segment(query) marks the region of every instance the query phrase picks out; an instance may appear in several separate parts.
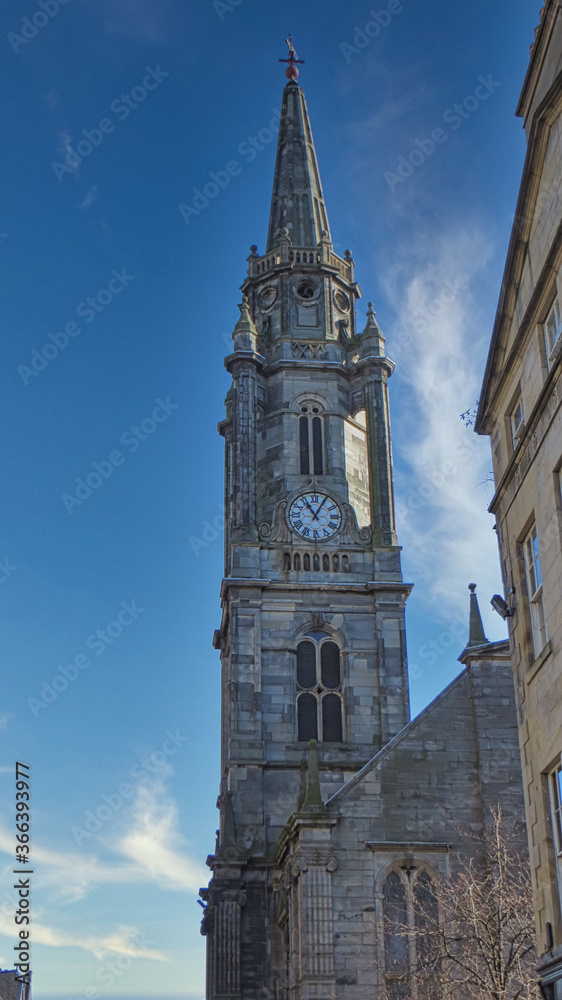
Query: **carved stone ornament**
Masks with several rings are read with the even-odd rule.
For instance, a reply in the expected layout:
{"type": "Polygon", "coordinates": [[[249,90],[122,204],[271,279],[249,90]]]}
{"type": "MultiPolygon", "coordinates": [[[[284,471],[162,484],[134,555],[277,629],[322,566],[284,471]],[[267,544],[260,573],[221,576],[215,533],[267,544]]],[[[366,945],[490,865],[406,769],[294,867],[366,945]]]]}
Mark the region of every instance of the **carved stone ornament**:
{"type": "Polygon", "coordinates": [[[277,298],[278,291],[276,286],[272,284],[265,287],[259,294],[259,305],[262,310],[269,310],[275,302],[277,298]]]}
{"type": "Polygon", "coordinates": [[[299,853],[291,855],[288,859],[281,874],[280,882],[285,890],[295,883],[303,872],[307,872],[311,868],[322,868],[331,873],[337,870],[339,866],[338,860],[335,854],[325,854],[315,849],[310,856],[299,853]]]}
{"type": "Polygon", "coordinates": [[[338,320],[336,322],[336,326],[339,332],[338,338],[340,342],[347,342],[349,339],[349,318],[338,320]]]}
{"type": "Polygon", "coordinates": [[[228,889],[211,886],[207,891],[208,909],[216,907],[222,903],[234,903],[242,907],[245,905],[247,895],[246,890],[237,888],[228,889]]]}
{"type": "Polygon", "coordinates": [[[336,289],[333,296],[335,304],[339,311],[344,312],[348,312],[350,308],[350,302],[348,297],[341,289],[336,289]]]}
{"type": "Polygon", "coordinates": [[[344,545],[369,543],[371,539],[371,526],[369,525],[359,528],[355,511],[351,505],[343,503],[342,507],[344,515],[344,522],[338,539],[339,543],[344,545]]]}
{"type": "Polygon", "coordinates": [[[254,365],[246,360],[241,360],[235,359],[232,363],[232,370],[233,378],[237,380],[243,377],[246,378],[256,378],[256,370],[254,365]]]}
{"type": "Polygon", "coordinates": [[[327,353],[325,345],[322,343],[313,344],[307,343],[300,343],[296,342],[291,345],[291,350],[292,356],[298,359],[304,359],[313,358],[322,360],[326,357],[327,353]]]}
{"type": "Polygon", "coordinates": [[[290,541],[291,537],[290,531],[286,522],[285,513],[287,506],[287,501],[281,501],[275,508],[271,525],[263,522],[259,527],[259,537],[263,540],[286,543],[290,541]]]}
{"type": "Polygon", "coordinates": [[[271,319],[269,315],[262,316],[262,318],[258,335],[258,345],[261,347],[266,348],[270,346],[271,340],[271,319]]]}

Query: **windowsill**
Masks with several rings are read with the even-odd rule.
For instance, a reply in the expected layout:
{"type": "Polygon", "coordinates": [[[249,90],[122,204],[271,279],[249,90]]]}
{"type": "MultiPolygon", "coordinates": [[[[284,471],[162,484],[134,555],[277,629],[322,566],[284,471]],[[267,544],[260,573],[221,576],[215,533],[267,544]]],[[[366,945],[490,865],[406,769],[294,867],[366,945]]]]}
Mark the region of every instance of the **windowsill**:
{"type": "Polygon", "coordinates": [[[536,676],[552,652],[552,645],[550,640],[548,640],[544,647],[532,663],[529,669],[528,675],[526,677],[526,683],[530,684],[536,676]]]}
{"type": "MultiPolygon", "coordinates": [[[[315,740],[317,748],[335,749],[346,748],[352,748],[353,744],[347,744],[342,741],[325,741],[315,740]]],[[[305,750],[309,749],[309,745],[310,741],[305,741],[299,740],[293,745],[289,745],[288,749],[295,745],[296,745],[297,749],[301,749],[305,750]]]]}

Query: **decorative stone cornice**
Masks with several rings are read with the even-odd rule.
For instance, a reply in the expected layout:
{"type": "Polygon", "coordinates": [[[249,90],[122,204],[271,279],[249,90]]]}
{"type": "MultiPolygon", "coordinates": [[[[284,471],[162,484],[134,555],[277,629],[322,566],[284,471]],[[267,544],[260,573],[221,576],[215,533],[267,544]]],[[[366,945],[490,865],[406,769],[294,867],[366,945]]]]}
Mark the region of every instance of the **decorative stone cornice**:
{"type": "Polygon", "coordinates": [[[356,371],[364,375],[372,374],[376,376],[383,372],[390,378],[395,368],[395,363],[389,358],[385,356],[380,356],[373,354],[361,358],[355,363],[354,367],[356,371]]]}
{"type": "Polygon", "coordinates": [[[381,842],[373,841],[365,841],[365,847],[375,852],[403,852],[413,856],[420,853],[427,853],[431,852],[446,853],[450,851],[453,845],[448,842],[416,842],[412,841],[404,842],[385,841],[381,842]]]}
{"type": "Polygon", "coordinates": [[[270,579],[252,578],[224,578],[221,585],[221,590],[220,594],[221,598],[226,597],[229,589],[233,587],[237,588],[241,588],[245,587],[255,589],[264,589],[270,586],[272,582],[270,579]]]}
{"type": "Polygon", "coordinates": [[[516,116],[525,117],[541,74],[555,22],[560,13],[560,5],[559,0],[547,0],[541,11],[539,25],[535,32],[535,38],[531,48],[529,64],[516,110],[516,116]]]}
{"type": "Polygon", "coordinates": [[[509,334],[515,311],[518,292],[535,214],[541,179],[552,125],[562,106],[562,73],[560,73],[534,115],[510,240],[492,336],[475,424],[476,433],[488,435],[491,431],[491,408],[512,366],[520,356],[524,341],[532,329],[545,289],[545,278],[551,279],[559,266],[562,225],[557,231],[549,255],[542,268],[528,306],[507,357],[506,353],[509,334]]]}
{"type": "Polygon", "coordinates": [[[261,369],[265,364],[265,358],[256,352],[251,350],[241,350],[229,355],[224,359],[224,365],[231,375],[245,374],[254,375],[257,369],[261,369]]]}
{"type": "Polygon", "coordinates": [[[329,592],[336,594],[340,592],[364,594],[370,592],[375,592],[383,596],[384,594],[401,596],[404,602],[411,592],[414,585],[395,581],[383,581],[360,583],[349,582],[347,577],[340,582],[284,582],[267,579],[232,578],[224,579],[221,586],[221,598],[226,598],[229,589],[234,588],[267,589],[272,592],[279,591],[300,591],[329,592]]]}

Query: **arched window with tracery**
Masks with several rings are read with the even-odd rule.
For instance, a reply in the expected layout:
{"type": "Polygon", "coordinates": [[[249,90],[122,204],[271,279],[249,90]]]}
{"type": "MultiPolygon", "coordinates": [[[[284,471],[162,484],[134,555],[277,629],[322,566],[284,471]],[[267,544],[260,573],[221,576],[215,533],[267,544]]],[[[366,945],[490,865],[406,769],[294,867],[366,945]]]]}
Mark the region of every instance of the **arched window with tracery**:
{"type": "Polygon", "coordinates": [[[324,474],[324,437],[323,420],[319,405],[306,403],[300,406],[299,429],[299,440],[300,474],[305,475],[319,476],[324,474]]]}
{"type": "Polygon", "coordinates": [[[440,980],[438,935],[439,911],[431,874],[426,869],[410,864],[391,871],[385,880],[383,887],[384,948],[385,985],[387,1000],[439,1000],[443,997],[439,987],[440,980]]]}
{"type": "Polygon", "coordinates": [[[297,737],[300,742],[314,739],[324,742],[343,742],[343,712],[341,655],[339,646],[328,633],[320,631],[311,631],[306,634],[298,644],[296,656],[297,716],[297,737]]]}

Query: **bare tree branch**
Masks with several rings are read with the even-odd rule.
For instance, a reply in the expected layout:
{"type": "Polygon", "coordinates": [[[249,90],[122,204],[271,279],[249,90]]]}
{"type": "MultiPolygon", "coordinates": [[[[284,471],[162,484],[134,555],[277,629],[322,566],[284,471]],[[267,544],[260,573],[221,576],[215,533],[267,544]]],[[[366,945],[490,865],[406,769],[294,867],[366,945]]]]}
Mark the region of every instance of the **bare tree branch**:
{"type": "MultiPolygon", "coordinates": [[[[534,920],[531,882],[528,861],[521,844],[521,830],[505,824],[499,807],[492,814],[488,829],[475,842],[472,857],[456,852],[452,857],[452,877],[447,881],[433,881],[433,899],[422,893],[410,892],[410,906],[413,910],[406,925],[385,919],[385,939],[405,937],[409,943],[410,966],[402,976],[394,975],[392,969],[386,969],[387,995],[399,997],[413,997],[424,1000],[540,1000],[534,940],[534,920]],[[401,980],[400,990],[396,990],[391,981],[401,980]]],[[[416,884],[416,872],[412,873],[412,885],[416,884]]]]}

